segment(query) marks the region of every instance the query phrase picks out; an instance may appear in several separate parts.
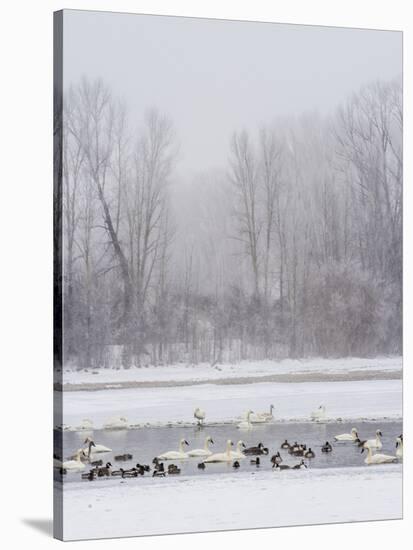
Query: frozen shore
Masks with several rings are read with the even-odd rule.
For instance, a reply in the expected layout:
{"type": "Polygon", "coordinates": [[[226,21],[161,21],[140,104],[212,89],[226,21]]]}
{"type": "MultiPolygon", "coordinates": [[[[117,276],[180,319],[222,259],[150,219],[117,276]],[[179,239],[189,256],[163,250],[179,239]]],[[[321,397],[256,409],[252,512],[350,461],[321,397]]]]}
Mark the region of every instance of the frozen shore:
{"type": "Polygon", "coordinates": [[[158,534],[267,527],[374,520],[397,519],[402,518],[402,465],[384,465],[367,467],[320,470],[309,470],[247,473],[241,472],[206,477],[163,479],[144,478],[121,481],[72,483],[64,487],[64,540],[158,534]]]}
{"type": "Polygon", "coordinates": [[[63,404],[65,424],[76,427],[86,418],[92,420],[95,428],[101,428],[111,416],[125,416],[133,427],[164,425],[181,425],[194,422],[193,411],[198,406],[206,410],[206,423],[235,422],[248,408],[259,412],[267,409],[271,403],[275,405],[274,421],[309,421],[311,412],[321,404],[325,405],[327,420],[380,419],[400,419],[402,415],[402,380],[369,380],[367,381],[295,383],[259,383],[240,385],[225,385],[205,384],[201,385],[160,388],[140,388],[104,390],[97,392],[78,391],[74,392],[63,392],[63,404]]]}

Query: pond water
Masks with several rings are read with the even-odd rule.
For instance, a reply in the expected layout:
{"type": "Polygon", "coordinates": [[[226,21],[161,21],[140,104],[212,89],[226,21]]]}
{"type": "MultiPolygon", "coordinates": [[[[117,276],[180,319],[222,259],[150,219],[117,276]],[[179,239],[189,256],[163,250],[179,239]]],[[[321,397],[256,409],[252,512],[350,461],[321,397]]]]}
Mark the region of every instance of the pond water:
{"type": "MultiPolygon", "coordinates": [[[[276,451],[280,451],[284,463],[291,465],[300,462],[301,458],[289,455],[287,451],[280,449],[281,443],[286,439],[291,443],[295,442],[304,443],[314,451],[316,455],[314,459],[306,459],[306,464],[311,468],[356,467],[364,464],[363,460],[366,455],[361,453],[357,445],[350,442],[334,442],[334,435],[349,432],[353,426],[357,428],[361,439],[374,438],[376,429],[382,430],[383,453],[395,455],[395,440],[402,431],[402,422],[361,422],[349,423],[269,423],[254,426],[253,430],[247,431],[240,430],[232,425],[202,427],[145,428],[134,430],[107,431],[103,430],[94,433],[82,432],[55,432],[56,443],[63,443],[64,454],[65,458],[81,447],[86,437],[90,434],[94,439],[95,443],[102,444],[112,449],[112,453],[100,453],[95,456],[105,462],[110,461],[115,469],[122,467],[127,470],[137,463],[152,465],[153,457],[169,450],[177,450],[180,438],[185,438],[189,443],[189,449],[202,448],[207,434],[213,438],[215,444],[210,447],[213,452],[223,452],[228,438],[234,442],[234,450],[238,440],[242,439],[248,447],[262,442],[269,450],[269,455],[261,457],[260,470],[270,470],[272,466],[270,458],[276,451]],[[133,460],[124,462],[115,462],[114,455],[129,453],[133,455],[133,460]],[[327,440],[333,445],[332,453],[321,453],[321,447],[327,440]]],[[[232,463],[207,464],[205,470],[198,469],[197,464],[203,460],[199,458],[190,458],[182,461],[167,461],[166,464],[173,463],[178,464],[181,469],[181,475],[194,476],[222,473],[233,471],[232,463]]],[[[258,468],[250,463],[251,457],[242,458],[239,471],[254,471],[258,468]]],[[[69,472],[64,477],[65,482],[79,481],[80,472],[69,472]]]]}

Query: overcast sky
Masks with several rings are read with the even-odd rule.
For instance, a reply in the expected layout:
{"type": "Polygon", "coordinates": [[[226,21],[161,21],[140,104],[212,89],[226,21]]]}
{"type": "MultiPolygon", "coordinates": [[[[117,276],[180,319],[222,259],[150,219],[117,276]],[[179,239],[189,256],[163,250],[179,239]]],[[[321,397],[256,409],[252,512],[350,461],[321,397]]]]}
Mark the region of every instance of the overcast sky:
{"type": "Polygon", "coordinates": [[[132,116],[139,122],[145,109],[154,106],[173,120],[180,144],[179,173],[188,177],[194,173],[225,165],[228,155],[229,138],[235,129],[253,128],[280,115],[298,115],[306,111],[330,112],[350,93],[364,84],[377,79],[388,79],[402,75],[402,33],[395,32],[229,21],[65,10],[64,23],[64,86],[77,82],[84,74],[90,78],[102,77],[119,96],[126,100],[132,116]]]}

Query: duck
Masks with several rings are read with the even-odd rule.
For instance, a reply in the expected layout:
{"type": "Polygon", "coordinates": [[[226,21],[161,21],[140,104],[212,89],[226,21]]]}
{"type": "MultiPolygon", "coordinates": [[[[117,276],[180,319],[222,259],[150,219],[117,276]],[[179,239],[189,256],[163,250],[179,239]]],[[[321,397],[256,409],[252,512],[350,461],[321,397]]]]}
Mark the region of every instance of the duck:
{"type": "Polygon", "coordinates": [[[88,445],[88,447],[84,449],[85,453],[87,450],[87,456],[90,457],[91,455],[91,449],[93,446],[93,453],[97,453],[112,452],[112,449],[101,444],[95,444],[95,443],[92,438],[88,437],[87,437],[83,443],[88,445]]]}
{"type": "Polygon", "coordinates": [[[85,469],[85,465],[82,461],[81,458],[83,451],[81,450],[76,453],[76,454],[74,459],[68,460],[63,462],[61,466],[61,468],[67,471],[69,470],[72,471],[80,470],[85,469]]]}
{"type": "Polygon", "coordinates": [[[238,460],[235,460],[232,465],[234,467],[232,468],[238,469],[240,466],[240,464],[238,460]]]}
{"type": "Polygon", "coordinates": [[[397,456],[388,455],[382,454],[375,454],[373,455],[371,447],[363,447],[361,451],[363,453],[366,449],[368,454],[364,461],[367,465],[380,464],[397,462],[397,456]]]}
{"type": "Polygon", "coordinates": [[[301,469],[302,467],[307,468],[307,466],[304,461],[305,460],[301,460],[301,462],[293,466],[292,469],[301,469]]]}
{"type": "Polygon", "coordinates": [[[256,465],[257,467],[260,466],[260,458],[258,457],[254,458],[256,459],[251,459],[250,462],[251,465],[256,465]]]}
{"type": "Polygon", "coordinates": [[[397,458],[403,458],[403,437],[402,435],[396,438],[396,454],[397,458]]]}
{"type": "Polygon", "coordinates": [[[204,448],[195,449],[189,450],[187,454],[191,457],[206,457],[212,455],[212,451],[209,448],[209,444],[214,444],[213,439],[209,436],[208,435],[205,439],[204,444],[204,448]]]}
{"type": "Polygon", "coordinates": [[[240,459],[245,458],[244,450],[246,447],[245,443],[241,440],[240,439],[237,443],[236,449],[235,451],[231,451],[231,457],[234,459],[240,459]]]}
{"type": "Polygon", "coordinates": [[[311,419],[315,421],[320,421],[325,419],[326,417],[326,409],[324,405],[320,405],[317,410],[311,412],[311,419]]]}
{"type": "Polygon", "coordinates": [[[321,449],[323,451],[321,452],[327,453],[332,452],[332,448],[331,444],[327,441],[326,441],[325,445],[323,445],[321,449]]]}
{"type": "Polygon", "coordinates": [[[204,462],[200,462],[202,463],[198,463],[197,468],[202,470],[206,469],[204,468],[206,467],[204,462]]]}
{"type": "Polygon", "coordinates": [[[106,429],[112,430],[119,429],[127,429],[129,426],[128,421],[126,417],[121,416],[119,417],[113,417],[108,420],[106,424],[104,424],[103,428],[106,429]]]}
{"type": "Polygon", "coordinates": [[[361,447],[374,449],[378,449],[378,450],[382,449],[382,443],[381,441],[382,433],[380,430],[376,430],[376,437],[377,438],[358,442],[358,446],[361,447]]]}
{"type": "Polygon", "coordinates": [[[337,441],[349,441],[356,442],[359,438],[357,429],[353,427],[350,433],[345,433],[338,435],[337,435],[333,438],[337,441]]]}
{"type": "Polygon", "coordinates": [[[287,439],[285,439],[285,440],[281,445],[281,449],[288,449],[290,448],[290,444],[289,444],[287,439]]]}
{"type": "Polygon", "coordinates": [[[246,455],[256,455],[269,454],[265,452],[269,450],[260,442],[257,446],[254,446],[244,449],[243,453],[246,455]]]}
{"type": "Polygon", "coordinates": [[[290,469],[292,468],[289,465],[285,464],[277,464],[279,463],[275,464],[275,469],[283,470],[290,469]]]}
{"type": "Polygon", "coordinates": [[[206,415],[205,411],[204,411],[198,407],[194,410],[194,417],[197,421],[199,426],[201,426],[203,423],[205,419],[206,415]]]}
{"type": "Polygon", "coordinates": [[[177,460],[184,459],[188,458],[189,454],[184,451],[184,445],[189,445],[189,443],[183,438],[182,438],[179,443],[179,450],[177,451],[168,451],[158,456],[157,458],[161,460],[177,460]]]}
{"type": "Polygon", "coordinates": [[[227,440],[226,446],[226,450],[224,452],[220,453],[213,454],[205,459],[204,463],[229,462],[232,461],[233,457],[231,455],[231,447],[233,446],[233,442],[231,440],[227,440]]]}
{"type": "Polygon", "coordinates": [[[126,461],[131,460],[133,459],[133,455],[129,453],[126,453],[122,455],[118,455],[114,456],[114,460],[117,461],[126,461]]]}
{"type": "Polygon", "coordinates": [[[277,464],[281,464],[281,463],[283,460],[279,452],[276,453],[276,454],[271,457],[271,463],[273,464],[272,468],[273,467],[277,464]]]}
{"type": "Polygon", "coordinates": [[[308,449],[308,450],[304,452],[304,457],[307,458],[314,458],[315,456],[314,450],[313,452],[311,448],[308,449]]]}
{"type": "Polygon", "coordinates": [[[245,419],[239,424],[237,426],[238,429],[244,429],[248,430],[253,428],[253,426],[250,420],[250,418],[253,413],[253,411],[251,410],[249,410],[246,412],[245,419]]]}

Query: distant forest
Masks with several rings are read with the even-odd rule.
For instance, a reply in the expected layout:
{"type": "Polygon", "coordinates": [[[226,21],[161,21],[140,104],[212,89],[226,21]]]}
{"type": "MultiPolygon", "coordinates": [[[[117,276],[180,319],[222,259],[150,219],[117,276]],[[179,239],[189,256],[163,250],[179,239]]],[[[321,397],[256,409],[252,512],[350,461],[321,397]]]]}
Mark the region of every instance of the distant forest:
{"type": "Polygon", "coordinates": [[[235,129],[228,139],[228,165],[184,180],[179,176],[179,137],[169,116],[153,108],[142,113],[141,121],[133,120],[126,107],[101,80],[83,80],[64,92],[63,116],[54,121],[63,138],[57,156],[61,161],[62,186],[55,199],[55,209],[60,209],[63,236],[64,364],[75,368],[128,367],[133,365],[238,361],[316,356],[337,357],[401,353],[402,341],[402,96],[400,80],[372,83],[351,96],[327,118],[314,114],[275,119],[268,113],[269,124],[250,132],[235,129]]]}

